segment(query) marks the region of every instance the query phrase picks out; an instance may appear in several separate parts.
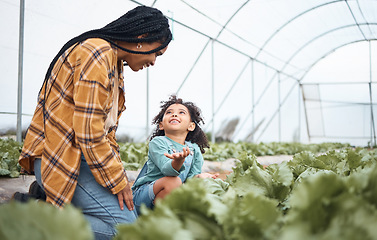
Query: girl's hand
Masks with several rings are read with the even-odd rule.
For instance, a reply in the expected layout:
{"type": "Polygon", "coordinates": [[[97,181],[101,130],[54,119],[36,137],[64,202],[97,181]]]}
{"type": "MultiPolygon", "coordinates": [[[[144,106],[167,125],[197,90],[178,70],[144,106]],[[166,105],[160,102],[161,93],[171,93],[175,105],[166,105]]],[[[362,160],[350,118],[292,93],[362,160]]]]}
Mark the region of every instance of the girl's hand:
{"type": "Polygon", "coordinates": [[[201,178],[211,178],[215,179],[219,177],[219,173],[212,174],[210,173],[203,173],[196,175],[196,177],[201,178]]]}
{"type": "Polygon", "coordinates": [[[165,153],[164,155],[169,158],[176,161],[181,161],[183,162],[186,157],[190,154],[190,150],[189,147],[186,147],[182,149],[182,152],[176,152],[172,154],[165,153]]]}

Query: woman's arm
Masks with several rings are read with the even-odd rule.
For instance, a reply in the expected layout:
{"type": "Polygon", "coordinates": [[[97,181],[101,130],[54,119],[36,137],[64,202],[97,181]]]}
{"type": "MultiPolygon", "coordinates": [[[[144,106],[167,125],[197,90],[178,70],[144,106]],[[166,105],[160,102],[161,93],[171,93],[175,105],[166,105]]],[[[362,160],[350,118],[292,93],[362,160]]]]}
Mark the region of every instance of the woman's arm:
{"type": "Polygon", "coordinates": [[[74,98],[75,106],[73,120],[73,127],[82,152],[97,182],[110,190],[113,194],[117,194],[125,188],[128,183],[126,178],[124,169],[118,152],[111,147],[110,141],[106,138],[106,134],[104,130],[104,124],[106,117],[106,108],[109,102],[112,102],[111,80],[108,75],[116,65],[116,58],[114,53],[109,44],[103,40],[96,39],[91,42],[84,42],[80,48],[80,67],[75,78],[74,98]]]}

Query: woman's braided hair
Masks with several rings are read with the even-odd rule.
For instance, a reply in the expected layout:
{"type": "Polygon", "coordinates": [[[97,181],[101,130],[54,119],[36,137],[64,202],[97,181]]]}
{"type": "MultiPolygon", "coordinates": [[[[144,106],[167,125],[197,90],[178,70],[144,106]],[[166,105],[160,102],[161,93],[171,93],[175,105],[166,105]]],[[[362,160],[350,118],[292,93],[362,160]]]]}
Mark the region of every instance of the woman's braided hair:
{"type": "MultiPolygon", "coordinates": [[[[116,20],[108,24],[102,28],[88,31],[68,41],[59,51],[50,64],[43,83],[38,95],[41,97],[41,92],[45,87],[44,96],[40,100],[43,107],[43,117],[45,122],[46,116],[45,103],[49,93],[47,90],[47,81],[49,80],[53,67],[61,56],[71,47],[89,38],[100,38],[105,40],[120,49],[127,52],[135,54],[149,54],[157,52],[166,47],[172,39],[172,35],[169,26],[168,19],[157,9],[145,6],[138,6],[125,14],[116,20]],[[162,44],[160,46],[150,51],[135,51],[121,47],[114,41],[120,41],[132,43],[147,42],[149,43],[158,42],[162,44]],[[142,35],[142,39],[137,37],[142,35]]],[[[65,55],[64,61],[68,58],[69,53],[65,55]]],[[[50,80],[52,86],[54,83],[55,79],[50,80]]]]}
{"type": "Polygon", "coordinates": [[[169,26],[168,19],[157,9],[145,6],[138,6],[125,14],[116,20],[99,29],[92,30],[84,33],[68,41],[61,49],[51,62],[46,74],[45,79],[48,79],[55,64],[61,55],[73,45],[89,38],[100,38],[107,41],[124,51],[135,54],[149,54],[157,52],[166,47],[170,43],[172,36],[169,26]],[[114,42],[116,41],[120,41],[132,43],[147,42],[149,43],[158,42],[162,44],[153,50],[144,52],[142,51],[135,51],[121,47],[114,42]],[[142,39],[137,37],[143,35],[142,39]]]}
{"type": "Polygon", "coordinates": [[[150,140],[157,136],[164,136],[165,134],[164,130],[159,130],[159,123],[162,122],[165,113],[169,106],[176,104],[181,104],[185,106],[189,110],[191,121],[195,123],[196,126],[194,130],[189,132],[186,138],[186,141],[189,141],[198,145],[202,153],[206,153],[205,152],[204,148],[210,148],[209,143],[206,135],[199,125],[204,122],[203,118],[201,115],[201,110],[194,103],[190,102],[186,102],[179,98],[175,95],[171,95],[168,101],[161,101],[160,109],[161,108],[160,112],[156,115],[152,121],[152,124],[156,125],[156,127],[150,138],[150,140]]]}

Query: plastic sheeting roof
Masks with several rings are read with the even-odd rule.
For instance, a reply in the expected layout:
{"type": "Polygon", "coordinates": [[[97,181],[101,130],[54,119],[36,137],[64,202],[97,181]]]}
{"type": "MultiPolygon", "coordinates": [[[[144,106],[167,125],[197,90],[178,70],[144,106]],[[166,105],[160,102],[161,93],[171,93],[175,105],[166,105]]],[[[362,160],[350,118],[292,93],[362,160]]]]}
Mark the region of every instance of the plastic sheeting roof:
{"type": "Polygon", "coordinates": [[[299,1],[295,0],[273,1],[264,0],[250,1],[241,0],[228,1],[224,0],[208,1],[167,1],[137,1],[148,6],[152,5],[169,13],[174,20],[217,41],[221,44],[225,44],[262,63],[276,70],[300,80],[317,62],[337,49],[353,43],[377,39],[377,1],[366,0],[348,1],[341,0],[333,1],[299,1]]]}
{"type": "MultiPolygon", "coordinates": [[[[101,0],[83,1],[68,0],[63,3],[30,0],[26,2],[25,19],[25,59],[23,105],[26,125],[35,106],[34,100],[48,64],[58,49],[68,40],[84,31],[100,27],[134,7],[141,4],[158,8],[170,19],[174,38],[165,55],[157,60],[156,66],[140,73],[126,72],[127,110],[120,124],[119,131],[130,135],[137,140],[145,139],[150,130],[150,119],[158,112],[159,101],[167,99],[168,94],[176,93],[185,100],[193,101],[201,107],[206,120],[205,130],[214,132],[218,136],[232,140],[265,141],[335,141],[350,142],[357,145],[375,144],[376,106],[376,84],[377,68],[375,63],[377,58],[377,0],[340,0],[334,1],[312,0],[234,0],[230,1],[220,0],[171,0],[107,1],[105,6],[101,0]]],[[[1,22],[17,23],[18,6],[13,1],[1,0],[3,16],[13,16],[1,22]]],[[[4,30],[11,37],[0,42],[0,46],[15,58],[17,37],[16,24],[12,30],[4,30]]],[[[14,112],[14,105],[1,104],[2,112],[14,112]]],[[[17,88],[1,80],[2,89],[17,88]]],[[[8,77],[16,80],[14,68],[8,77]]]]}

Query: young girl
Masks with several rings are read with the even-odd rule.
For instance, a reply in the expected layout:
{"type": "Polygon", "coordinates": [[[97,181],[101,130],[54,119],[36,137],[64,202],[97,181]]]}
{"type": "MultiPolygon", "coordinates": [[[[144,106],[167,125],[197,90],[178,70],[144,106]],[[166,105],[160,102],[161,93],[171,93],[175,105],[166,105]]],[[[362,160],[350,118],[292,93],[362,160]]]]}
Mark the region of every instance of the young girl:
{"type": "Polygon", "coordinates": [[[138,176],[132,188],[134,197],[134,204],[139,215],[140,213],[140,205],[145,204],[148,208],[153,208],[155,199],[163,198],[173,190],[178,187],[189,178],[196,177],[206,178],[207,177],[217,178],[218,174],[201,173],[201,169],[204,161],[202,155],[205,151],[204,148],[209,148],[209,144],[206,135],[198,125],[203,121],[200,109],[191,102],[185,102],[173,95],[165,102],[161,102],[161,109],[157,116],[151,122],[157,126],[151,137],[149,145],[148,159],[138,176]]]}

